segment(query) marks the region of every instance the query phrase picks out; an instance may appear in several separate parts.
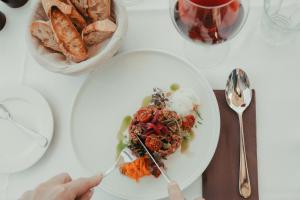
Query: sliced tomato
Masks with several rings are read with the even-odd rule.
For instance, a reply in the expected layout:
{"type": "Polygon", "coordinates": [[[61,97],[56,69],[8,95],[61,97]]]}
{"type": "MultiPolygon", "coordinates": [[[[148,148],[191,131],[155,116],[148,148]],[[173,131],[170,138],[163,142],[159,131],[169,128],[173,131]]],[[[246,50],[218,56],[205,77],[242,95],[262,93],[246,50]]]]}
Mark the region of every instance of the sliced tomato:
{"type": "Polygon", "coordinates": [[[185,116],[182,122],[182,125],[184,129],[188,130],[192,129],[195,123],[195,117],[192,115],[189,115],[185,116]]]}
{"type": "Polygon", "coordinates": [[[162,148],[163,144],[158,138],[152,136],[148,136],[145,141],[145,146],[146,144],[147,148],[153,152],[157,152],[158,151],[162,148]]]}
{"type": "Polygon", "coordinates": [[[145,122],[149,122],[151,120],[152,116],[152,110],[150,109],[145,108],[141,108],[136,114],[136,119],[137,121],[145,123],[145,122]]]}

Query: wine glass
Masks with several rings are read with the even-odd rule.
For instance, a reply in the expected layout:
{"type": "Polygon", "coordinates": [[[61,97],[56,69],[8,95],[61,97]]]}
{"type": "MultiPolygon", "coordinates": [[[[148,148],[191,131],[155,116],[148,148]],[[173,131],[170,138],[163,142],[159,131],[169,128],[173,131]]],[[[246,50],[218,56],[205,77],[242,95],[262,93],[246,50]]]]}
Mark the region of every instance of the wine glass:
{"type": "Polygon", "coordinates": [[[294,41],[300,34],[300,0],[264,0],[264,12],[262,17],[261,30],[266,41],[274,45],[281,45],[288,44],[294,41]]]}
{"type": "Polygon", "coordinates": [[[229,46],[227,42],[237,35],[245,23],[248,16],[249,8],[249,4],[248,0],[174,0],[170,0],[170,12],[172,21],[176,29],[185,40],[183,49],[186,57],[196,65],[203,68],[208,67],[215,66],[221,62],[226,56],[229,51],[229,46]]]}

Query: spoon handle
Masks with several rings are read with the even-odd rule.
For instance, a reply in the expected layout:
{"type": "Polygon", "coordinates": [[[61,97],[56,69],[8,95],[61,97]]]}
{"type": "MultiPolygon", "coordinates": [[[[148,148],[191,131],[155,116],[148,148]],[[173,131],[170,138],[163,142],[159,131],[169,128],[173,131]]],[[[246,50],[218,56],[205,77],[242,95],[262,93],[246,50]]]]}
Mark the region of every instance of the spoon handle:
{"type": "Polygon", "coordinates": [[[41,147],[45,148],[48,144],[48,139],[44,136],[35,131],[28,128],[18,122],[13,119],[11,119],[11,122],[16,126],[28,134],[36,140],[41,147]]]}
{"type": "Polygon", "coordinates": [[[240,160],[239,179],[239,189],[240,195],[244,198],[249,198],[251,195],[251,186],[250,182],[249,173],[248,169],[246,152],[245,147],[244,132],[243,123],[243,119],[242,114],[239,114],[240,133],[240,160]]]}

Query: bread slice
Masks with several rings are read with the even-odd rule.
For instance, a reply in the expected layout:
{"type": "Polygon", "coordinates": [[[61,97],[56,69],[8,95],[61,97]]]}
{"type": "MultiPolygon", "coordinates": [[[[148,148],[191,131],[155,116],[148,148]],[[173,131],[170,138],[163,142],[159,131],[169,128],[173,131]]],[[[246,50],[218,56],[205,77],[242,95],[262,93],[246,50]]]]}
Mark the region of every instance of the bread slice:
{"type": "Polygon", "coordinates": [[[111,0],[88,0],[88,10],[87,8],[88,15],[94,22],[99,20],[103,20],[109,18],[111,14],[111,0]]]}
{"type": "Polygon", "coordinates": [[[70,0],[72,3],[77,9],[81,14],[82,15],[86,18],[90,17],[89,16],[87,11],[88,7],[88,0],[70,0]]]}
{"type": "Polygon", "coordinates": [[[102,42],[108,38],[112,36],[112,34],[116,31],[117,27],[115,23],[108,19],[104,19],[106,20],[97,21],[89,25],[84,29],[83,28],[82,35],[83,41],[87,44],[85,45],[91,46],[102,42]]]}
{"type": "Polygon", "coordinates": [[[48,18],[50,16],[50,12],[52,7],[54,6],[58,8],[61,12],[67,15],[71,15],[72,11],[72,6],[65,3],[59,0],[42,0],[42,4],[46,14],[47,14],[48,18]]]}
{"type": "Polygon", "coordinates": [[[110,11],[110,15],[109,19],[115,23],[116,23],[116,15],[115,11],[114,7],[115,9],[114,2],[115,1],[111,1],[110,11]]]}
{"type": "Polygon", "coordinates": [[[50,20],[52,29],[54,33],[55,38],[59,45],[60,49],[61,49],[63,54],[69,59],[75,62],[80,62],[87,59],[88,58],[88,54],[87,49],[82,39],[80,34],[77,30],[68,16],[67,16],[63,13],[56,7],[52,7],[50,13],[50,20]]]}
{"type": "Polygon", "coordinates": [[[80,14],[70,0],[42,0],[42,4],[46,13],[48,13],[47,14],[49,18],[51,8],[54,6],[56,6],[61,12],[70,17],[71,20],[79,32],[81,32],[84,27],[87,26],[87,22],[86,21],[80,14]]]}
{"type": "Polygon", "coordinates": [[[64,3],[68,3],[67,4],[72,6],[72,10],[70,15],[69,16],[71,20],[79,32],[80,32],[87,26],[87,22],[86,21],[81,14],[80,14],[72,3],[71,0],[63,0],[67,2],[64,3]]]}
{"type": "Polygon", "coordinates": [[[39,20],[32,23],[30,29],[32,36],[33,36],[40,40],[43,45],[44,46],[58,52],[61,52],[59,46],[54,37],[54,35],[50,25],[49,22],[39,20]]]}

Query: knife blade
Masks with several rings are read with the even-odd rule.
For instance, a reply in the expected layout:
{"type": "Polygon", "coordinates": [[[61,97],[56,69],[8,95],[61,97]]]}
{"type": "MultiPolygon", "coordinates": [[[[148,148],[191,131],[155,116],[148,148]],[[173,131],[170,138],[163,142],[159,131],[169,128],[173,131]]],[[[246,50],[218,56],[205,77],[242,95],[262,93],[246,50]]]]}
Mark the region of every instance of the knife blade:
{"type": "Polygon", "coordinates": [[[137,138],[139,142],[145,151],[146,151],[150,158],[154,163],[157,167],[165,179],[168,184],[169,182],[170,184],[171,180],[167,174],[159,165],[156,161],[154,157],[152,155],[148,149],[142,141],[138,135],[137,134],[137,138]]]}

